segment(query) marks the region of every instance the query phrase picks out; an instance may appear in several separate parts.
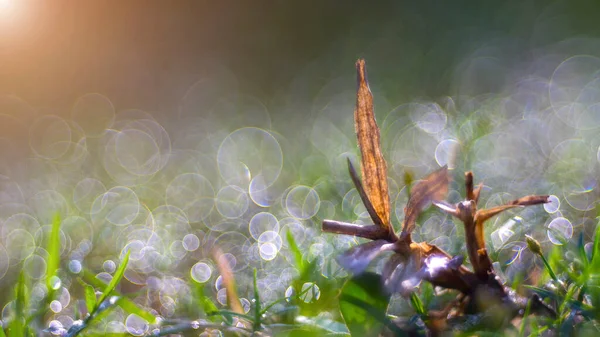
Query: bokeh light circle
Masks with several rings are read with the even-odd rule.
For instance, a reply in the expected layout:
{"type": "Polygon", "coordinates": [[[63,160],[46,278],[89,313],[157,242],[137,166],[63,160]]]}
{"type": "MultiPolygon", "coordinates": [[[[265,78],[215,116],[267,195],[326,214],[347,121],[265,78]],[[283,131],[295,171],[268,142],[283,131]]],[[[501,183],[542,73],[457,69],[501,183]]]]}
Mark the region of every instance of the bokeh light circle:
{"type": "Polygon", "coordinates": [[[103,183],[97,179],[93,178],[84,178],[77,183],[73,191],[73,201],[78,210],[85,214],[89,214],[91,210],[91,207],[95,199],[100,195],[105,193],[106,189],[103,183]]]}
{"type": "Polygon", "coordinates": [[[214,206],[214,190],[212,185],[203,175],[196,173],[185,173],[179,175],[168,184],[166,191],[166,200],[168,204],[178,207],[183,211],[191,222],[198,222],[208,217],[214,206]]]}
{"type": "Polygon", "coordinates": [[[29,131],[29,140],[30,146],[34,153],[38,156],[45,159],[57,159],[66,154],[70,147],[72,138],[70,125],[65,120],[57,116],[47,115],[35,120],[29,131]]]}
{"type": "Polygon", "coordinates": [[[438,144],[435,150],[435,158],[437,163],[441,166],[448,165],[448,169],[455,169],[456,162],[455,164],[457,153],[460,147],[460,143],[453,139],[445,139],[438,144]]]}
{"type": "Polygon", "coordinates": [[[101,223],[105,221],[112,225],[123,226],[131,224],[138,216],[141,206],[138,198],[135,192],[130,188],[122,186],[116,186],[96,198],[92,204],[91,209],[91,216],[94,223],[101,223]]]}
{"type": "Polygon", "coordinates": [[[279,143],[273,135],[265,130],[253,127],[245,127],[237,130],[228,135],[223,141],[218,149],[217,158],[218,167],[222,177],[229,184],[240,186],[248,186],[251,180],[260,175],[266,187],[271,186],[278,178],[283,165],[283,154],[279,143]]]}
{"type": "Polygon", "coordinates": [[[251,235],[255,240],[259,239],[260,235],[266,231],[271,231],[278,232],[280,228],[279,223],[277,219],[273,214],[266,212],[260,212],[253,216],[249,223],[249,231],[251,235]]]}
{"type": "Polygon", "coordinates": [[[98,137],[102,135],[104,131],[112,126],[115,118],[115,110],[111,101],[106,97],[97,93],[89,93],[78,98],[73,107],[71,117],[85,132],[88,137],[98,137]]]}
{"type": "Polygon", "coordinates": [[[194,234],[186,234],[182,240],[182,244],[185,250],[190,251],[194,251],[198,249],[200,245],[200,241],[198,237],[194,234]]]}
{"type": "Polygon", "coordinates": [[[199,262],[195,264],[191,268],[190,272],[191,276],[196,282],[203,283],[207,282],[210,278],[212,273],[212,268],[207,264],[203,262],[199,262]]]}
{"type": "Polygon", "coordinates": [[[547,234],[549,239],[553,244],[557,245],[561,245],[568,241],[572,238],[573,232],[573,226],[569,220],[563,217],[557,217],[551,221],[548,225],[547,234]]]}
{"type": "Polygon", "coordinates": [[[233,185],[228,185],[219,190],[216,197],[216,207],[219,213],[225,217],[232,219],[241,217],[245,213],[249,206],[249,198],[247,193],[240,187],[233,185]]]}
{"type": "Polygon", "coordinates": [[[543,206],[546,212],[550,213],[548,214],[553,214],[557,212],[560,208],[560,201],[557,196],[553,195],[550,195],[548,199],[550,201],[549,202],[544,204],[543,206]]]}
{"type": "Polygon", "coordinates": [[[127,332],[134,336],[142,336],[146,335],[146,334],[149,329],[149,324],[146,320],[141,317],[137,315],[132,313],[132,314],[128,315],[125,321],[126,329],[127,327],[127,332]]]}
{"type": "Polygon", "coordinates": [[[287,195],[285,205],[289,214],[299,219],[308,219],[316,215],[320,206],[320,199],[318,193],[313,188],[306,186],[295,186],[287,195]]]}

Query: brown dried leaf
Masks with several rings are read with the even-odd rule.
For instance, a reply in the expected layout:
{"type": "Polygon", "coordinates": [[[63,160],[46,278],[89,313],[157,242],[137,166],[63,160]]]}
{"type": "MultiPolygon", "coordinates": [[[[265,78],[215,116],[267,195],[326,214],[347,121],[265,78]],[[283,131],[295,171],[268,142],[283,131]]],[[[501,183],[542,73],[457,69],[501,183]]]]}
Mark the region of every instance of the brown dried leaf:
{"type": "Polygon", "coordinates": [[[415,226],[418,216],[424,207],[430,202],[434,200],[443,200],[448,192],[449,177],[447,171],[447,166],[445,166],[432,173],[415,185],[412,189],[411,194],[406,207],[405,208],[405,217],[402,229],[401,239],[406,240],[410,235],[415,226]]]}
{"type": "Polygon", "coordinates": [[[390,205],[387,181],[387,172],[386,163],[381,151],[380,142],[380,133],[375,119],[373,105],[373,98],[367,83],[365,64],[364,59],[359,59],[356,63],[358,82],[357,99],[355,111],[355,127],[359,146],[361,153],[361,167],[365,191],[384,227],[390,231],[392,231],[390,220],[390,205]]]}

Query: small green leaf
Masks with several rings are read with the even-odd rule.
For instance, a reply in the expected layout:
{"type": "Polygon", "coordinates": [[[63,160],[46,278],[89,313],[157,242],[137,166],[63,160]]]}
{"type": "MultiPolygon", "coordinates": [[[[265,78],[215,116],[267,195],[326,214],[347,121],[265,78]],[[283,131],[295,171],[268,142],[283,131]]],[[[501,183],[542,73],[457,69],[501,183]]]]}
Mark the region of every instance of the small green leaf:
{"type": "MultiPolygon", "coordinates": [[[[117,302],[121,307],[124,310],[129,313],[133,313],[143,318],[149,322],[154,322],[156,318],[153,314],[141,308],[135,303],[127,297],[121,297],[121,299],[117,302]]],[[[107,285],[95,277],[95,274],[84,268],[83,273],[83,279],[89,284],[96,288],[103,290],[107,288],[107,285]]],[[[113,289],[113,294],[117,296],[122,295],[117,291],[113,289]]],[[[98,305],[98,302],[95,303],[98,305]]]]}
{"type": "Polygon", "coordinates": [[[304,269],[305,265],[303,257],[303,255],[293,236],[292,232],[288,228],[286,235],[287,240],[289,245],[289,248],[292,253],[293,254],[297,269],[298,269],[301,274],[304,269]]]}
{"type": "Polygon", "coordinates": [[[381,284],[381,280],[379,275],[370,272],[358,275],[350,280],[343,286],[340,298],[340,311],[352,336],[377,336],[385,325],[386,311],[390,298],[385,292],[381,284]]]}
{"type": "Polygon", "coordinates": [[[60,216],[57,212],[53,218],[52,227],[47,248],[49,255],[47,265],[46,284],[49,290],[53,288],[50,282],[53,277],[56,276],[60,263],[60,229],[61,221],[60,216]]]}
{"type": "Polygon", "coordinates": [[[218,310],[217,306],[204,294],[204,285],[199,283],[195,281],[192,281],[193,286],[194,285],[196,296],[206,315],[210,316],[215,314],[219,311],[218,310]]]}
{"type": "Polygon", "coordinates": [[[84,289],[85,297],[85,301],[88,312],[88,313],[92,313],[94,310],[96,306],[96,296],[94,288],[90,285],[84,282],[83,280],[79,279],[80,284],[81,284],[84,289]]]}
{"type": "Polygon", "coordinates": [[[109,297],[121,280],[123,276],[129,260],[130,251],[128,250],[123,259],[118,269],[115,273],[113,277],[99,299],[96,304],[96,310],[100,304],[109,297]]]}

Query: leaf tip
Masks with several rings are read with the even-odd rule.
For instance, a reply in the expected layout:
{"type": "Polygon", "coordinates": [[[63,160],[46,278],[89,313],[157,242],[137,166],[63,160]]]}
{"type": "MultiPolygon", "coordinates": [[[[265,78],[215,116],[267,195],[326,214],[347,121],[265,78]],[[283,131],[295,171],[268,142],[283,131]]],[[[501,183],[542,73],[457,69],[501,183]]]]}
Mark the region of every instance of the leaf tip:
{"type": "Polygon", "coordinates": [[[359,87],[363,85],[368,86],[367,74],[366,69],[366,64],[364,59],[361,58],[357,60],[355,64],[357,72],[357,83],[359,87]]]}

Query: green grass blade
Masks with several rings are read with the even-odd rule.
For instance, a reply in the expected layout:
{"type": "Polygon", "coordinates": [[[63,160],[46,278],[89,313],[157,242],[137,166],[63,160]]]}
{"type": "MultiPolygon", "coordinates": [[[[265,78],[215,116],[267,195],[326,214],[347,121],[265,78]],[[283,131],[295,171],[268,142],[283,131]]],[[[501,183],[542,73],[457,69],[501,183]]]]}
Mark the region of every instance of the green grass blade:
{"type": "Polygon", "coordinates": [[[417,313],[423,317],[427,316],[426,310],[421,300],[415,292],[412,292],[410,296],[410,300],[413,307],[417,313]]]}
{"type": "Polygon", "coordinates": [[[524,337],[525,335],[525,329],[527,325],[531,308],[531,301],[530,299],[527,303],[524,314],[521,321],[519,328],[518,336],[524,337]]]}
{"type": "Polygon", "coordinates": [[[584,234],[585,233],[581,232],[578,238],[578,244],[577,242],[578,249],[580,256],[580,258],[586,268],[589,264],[590,260],[589,261],[588,256],[585,250],[584,234]]]}
{"type": "Polygon", "coordinates": [[[304,269],[304,262],[303,255],[293,236],[292,232],[288,228],[286,235],[287,240],[289,245],[289,248],[293,255],[295,260],[296,266],[301,274],[304,269]]]}
{"type": "Polygon", "coordinates": [[[123,276],[129,260],[130,251],[128,250],[119,267],[108,285],[104,290],[100,298],[97,302],[95,309],[97,309],[100,304],[109,297],[121,280],[123,276]]]}
{"type": "MultiPolygon", "coordinates": [[[[258,290],[257,279],[257,272],[256,268],[254,268],[253,272],[253,276],[254,298],[254,312],[255,314],[253,326],[253,331],[257,331],[260,330],[261,324],[261,309],[260,298],[258,290]]],[[[288,233],[290,233],[289,230],[288,233]]]]}
{"type": "Polygon", "coordinates": [[[61,219],[58,213],[54,217],[52,223],[52,227],[48,244],[47,248],[49,255],[47,265],[46,284],[50,292],[53,290],[51,283],[53,277],[57,275],[57,271],[59,267],[60,263],[60,231],[61,219]]]}
{"type": "Polygon", "coordinates": [[[121,298],[117,303],[124,311],[128,313],[135,314],[140,317],[147,321],[151,324],[154,324],[156,320],[155,316],[149,312],[139,307],[136,303],[125,297],[121,297],[121,298]]]}
{"type": "Polygon", "coordinates": [[[597,262],[599,258],[597,257],[600,253],[600,221],[599,221],[596,227],[596,231],[595,233],[591,260],[597,262]]]}
{"type": "Polygon", "coordinates": [[[9,336],[25,336],[25,322],[27,298],[26,297],[26,284],[25,274],[22,269],[19,275],[18,281],[15,287],[15,318],[10,322],[9,327],[9,336]]]}

